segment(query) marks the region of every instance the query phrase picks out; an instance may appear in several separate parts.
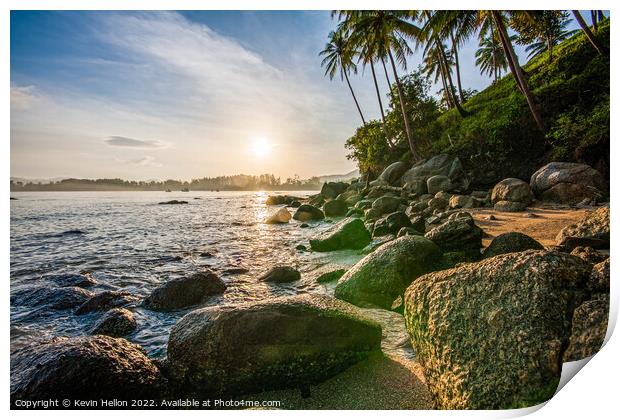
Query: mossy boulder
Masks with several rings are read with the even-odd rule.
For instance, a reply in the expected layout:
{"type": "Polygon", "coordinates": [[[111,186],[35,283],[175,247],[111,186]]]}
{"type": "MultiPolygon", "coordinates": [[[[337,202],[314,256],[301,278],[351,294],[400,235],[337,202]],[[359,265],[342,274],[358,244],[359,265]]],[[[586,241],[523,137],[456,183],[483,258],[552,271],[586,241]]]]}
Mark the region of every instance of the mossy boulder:
{"type": "Polygon", "coordinates": [[[482,241],[483,231],[476,225],[472,216],[466,212],[458,212],[450,215],[443,222],[426,233],[425,237],[433,241],[445,252],[463,252],[476,258],[480,256],[480,250],[482,247],[482,241]]]}
{"type": "Polygon", "coordinates": [[[428,385],[439,409],[503,409],[535,405],[552,397],[560,378],[563,352],[570,336],[573,310],[584,301],[588,294],[584,290],[591,266],[578,258],[561,252],[526,251],[497,256],[475,263],[460,265],[453,269],[426,274],[412,283],[405,293],[405,315],[407,328],[417,359],[423,367],[428,385]]]}
{"type": "Polygon", "coordinates": [[[374,305],[386,309],[390,309],[392,304],[397,297],[402,295],[406,287],[419,276],[432,270],[434,265],[441,255],[441,251],[438,246],[431,241],[421,236],[407,235],[384,244],[358,262],[340,278],[335,290],[335,297],[360,306],[374,305]]]}
{"type": "Polygon", "coordinates": [[[137,327],[137,322],[132,312],[123,308],[114,308],[104,314],[102,318],[97,321],[91,330],[91,334],[96,335],[104,335],[112,337],[123,337],[133,332],[137,327]]]}
{"type": "Polygon", "coordinates": [[[161,311],[168,311],[180,309],[196,305],[200,303],[205,299],[210,296],[223,293],[227,286],[217,274],[210,270],[206,270],[181,278],[171,280],[155,288],[145,300],[144,305],[151,309],[161,311]]]}
{"type": "Polygon", "coordinates": [[[610,244],[610,211],[609,207],[601,207],[587,215],[579,221],[566,227],[559,232],[556,238],[557,245],[570,251],[579,246],[589,246],[596,249],[608,249],[610,244]]]}
{"type": "Polygon", "coordinates": [[[322,185],[320,195],[325,199],[331,199],[335,198],[339,195],[346,191],[350,184],[343,182],[327,182],[322,185]]]}
{"type": "Polygon", "coordinates": [[[520,252],[532,249],[533,250],[541,250],[545,248],[540,243],[529,236],[518,232],[508,232],[499,235],[493,239],[487,248],[483,252],[483,258],[488,258],[503,254],[514,252],[520,252]]]}
{"type": "Polygon", "coordinates": [[[605,189],[605,182],[601,173],[586,164],[569,162],[551,162],[539,169],[531,176],[530,185],[535,194],[543,201],[547,201],[566,204],[577,204],[585,199],[594,200],[600,199],[605,189]]]}
{"type": "Polygon", "coordinates": [[[607,330],[609,315],[609,295],[600,295],[595,299],[585,302],[576,309],[573,316],[572,326],[572,330],[568,346],[564,354],[563,362],[580,360],[592,356],[598,352],[603,345],[607,330]]]}
{"type": "Polygon", "coordinates": [[[304,222],[311,220],[321,220],[325,218],[325,216],[322,210],[312,205],[308,204],[303,204],[299,206],[293,216],[293,219],[304,222]]]}
{"type": "Polygon", "coordinates": [[[168,362],[176,377],[180,377],[195,395],[206,396],[240,395],[247,393],[275,389],[305,386],[318,383],[344,370],[373,352],[380,350],[382,332],[379,324],[366,318],[352,305],[327,296],[306,294],[263,301],[199,309],[184,316],[172,329],[168,344],[168,362]]]}
{"type": "Polygon", "coordinates": [[[508,201],[522,203],[526,206],[530,204],[533,200],[534,196],[529,184],[517,178],[508,178],[501,181],[495,185],[491,193],[491,200],[493,204],[502,201],[508,201]]]}
{"type": "Polygon", "coordinates": [[[323,206],[323,211],[327,217],[338,217],[345,216],[347,212],[348,208],[347,204],[344,200],[338,199],[334,199],[326,202],[323,206]]]}
{"type": "Polygon", "coordinates": [[[398,210],[402,202],[399,197],[389,196],[383,196],[378,198],[374,201],[372,205],[372,209],[376,210],[380,215],[394,212],[398,210]]]}
{"type": "Polygon", "coordinates": [[[293,267],[289,266],[275,266],[266,272],[262,274],[259,278],[260,281],[275,283],[288,283],[299,280],[301,278],[301,274],[298,270],[293,267]]]}
{"type": "Polygon", "coordinates": [[[311,239],[310,243],[312,250],[322,252],[344,249],[359,249],[363,248],[370,243],[371,237],[362,220],[357,218],[345,218],[330,229],[311,239]]]}

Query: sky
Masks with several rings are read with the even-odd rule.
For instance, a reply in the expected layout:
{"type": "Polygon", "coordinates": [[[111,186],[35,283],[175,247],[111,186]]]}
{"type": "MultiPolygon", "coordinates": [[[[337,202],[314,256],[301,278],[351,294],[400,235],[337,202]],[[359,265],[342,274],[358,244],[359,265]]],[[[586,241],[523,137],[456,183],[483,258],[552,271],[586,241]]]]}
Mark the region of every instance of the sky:
{"type": "MultiPolygon", "coordinates": [[[[70,177],[88,178],[161,179],[191,179],[207,176],[272,173],[283,178],[348,173],[356,164],[346,159],[345,141],[361,122],[346,83],[325,77],[318,54],[324,47],[327,35],[336,25],[327,11],[196,11],[192,12],[68,11],[11,11],[11,176],[38,179],[70,177]]],[[[491,82],[474,66],[477,39],[459,49],[463,88],[482,90],[491,82]]],[[[369,70],[350,77],[367,120],[381,117],[369,70]]],[[[416,68],[422,60],[419,52],[408,58],[408,70],[416,68]]],[[[379,77],[381,93],[388,92],[383,77],[379,77]]],[[[516,48],[524,62],[523,48],[516,48]]]]}

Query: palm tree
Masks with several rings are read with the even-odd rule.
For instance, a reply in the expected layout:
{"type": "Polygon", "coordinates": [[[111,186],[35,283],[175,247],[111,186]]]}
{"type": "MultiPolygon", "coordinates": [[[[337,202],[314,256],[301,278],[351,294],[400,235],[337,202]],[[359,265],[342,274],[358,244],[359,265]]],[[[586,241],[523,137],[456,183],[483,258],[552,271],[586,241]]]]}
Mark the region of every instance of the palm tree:
{"type": "Polygon", "coordinates": [[[388,58],[393,73],[398,93],[401,110],[405,127],[405,132],[413,160],[419,160],[420,156],[413,138],[406,109],[404,91],[398,74],[396,63],[406,68],[406,56],[412,53],[406,41],[405,37],[420,31],[413,23],[413,19],[417,16],[417,12],[405,11],[398,11],[378,10],[376,11],[341,12],[341,16],[345,15],[346,24],[351,30],[351,38],[355,38],[359,44],[365,43],[375,56],[388,58]]]}
{"type": "Polygon", "coordinates": [[[328,42],[323,50],[318,54],[324,57],[321,62],[321,66],[326,68],[325,75],[328,75],[331,81],[338,72],[341,79],[345,78],[358,111],[364,125],[366,122],[359,104],[351,85],[348,74],[350,70],[357,74],[357,68],[352,59],[352,54],[347,45],[347,40],[340,31],[331,31],[328,36],[328,42]]]}
{"type": "Polygon", "coordinates": [[[589,28],[587,24],[578,10],[572,10],[573,15],[587,38],[600,55],[607,55],[607,50],[599,41],[589,28]]]}
{"type": "MultiPolygon", "coordinates": [[[[475,64],[479,67],[482,75],[487,74],[490,78],[492,75],[495,82],[502,76],[502,71],[506,71],[508,67],[507,60],[499,40],[497,36],[491,35],[480,41],[478,49],[475,54],[476,60],[475,64]]],[[[511,36],[512,41],[516,40],[516,36],[511,36]]]]}
{"type": "Polygon", "coordinates": [[[444,101],[448,109],[455,107],[448,92],[448,87],[443,68],[440,64],[440,59],[437,57],[438,51],[434,49],[425,55],[422,70],[426,77],[433,79],[433,83],[437,83],[439,79],[441,79],[443,87],[440,91],[444,97],[444,101]]]}
{"type": "Polygon", "coordinates": [[[532,58],[546,51],[548,52],[548,59],[550,64],[553,60],[553,47],[574,35],[578,30],[566,30],[565,28],[570,22],[566,21],[559,24],[548,26],[545,30],[543,36],[539,37],[537,41],[527,46],[526,50],[528,53],[528,58],[532,58]]]}

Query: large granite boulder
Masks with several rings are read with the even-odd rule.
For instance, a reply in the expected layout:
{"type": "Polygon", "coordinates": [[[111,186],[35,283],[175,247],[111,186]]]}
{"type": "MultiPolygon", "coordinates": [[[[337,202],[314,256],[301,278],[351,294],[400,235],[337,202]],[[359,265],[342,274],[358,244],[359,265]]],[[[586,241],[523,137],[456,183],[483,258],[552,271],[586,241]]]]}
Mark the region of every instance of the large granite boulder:
{"type": "Polygon", "coordinates": [[[161,311],[168,311],[180,309],[196,305],[200,303],[210,296],[223,293],[227,286],[217,274],[207,268],[206,270],[181,278],[171,280],[159,286],[151,292],[144,302],[145,306],[151,309],[161,311]]]}
{"type": "Polygon", "coordinates": [[[79,306],[95,295],[91,292],[81,288],[72,286],[66,287],[43,287],[31,286],[18,289],[11,294],[10,303],[13,306],[22,306],[39,310],[65,310],[74,308],[79,306]]]}
{"type": "Polygon", "coordinates": [[[199,396],[214,395],[220,397],[224,395],[238,395],[272,389],[306,386],[320,382],[342,371],[380,348],[381,338],[381,328],[379,324],[367,319],[354,307],[344,302],[322,295],[298,295],[269,300],[225,306],[203,308],[187,314],[172,329],[168,344],[168,361],[176,376],[183,378],[190,390],[199,396]]]}
{"type": "Polygon", "coordinates": [[[299,206],[293,216],[293,219],[303,222],[314,220],[321,220],[325,218],[325,216],[322,210],[316,207],[309,204],[303,204],[299,206]]]}
{"type": "Polygon", "coordinates": [[[296,197],[287,195],[276,195],[272,196],[268,196],[266,200],[266,205],[291,205],[293,202],[302,200],[301,199],[301,198],[296,197]]]}
{"type": "Polygon", "coordinates": [[[610,211],[609,207],[601,207],[594,211],[589,213],[581,220],[562,229],[558,234],[556,238],[557,245],[570,251],[579,246],[589,246],[596,249],[608,249],[610,245],[610,211]]]}
{"type": "Polygon", "coordinates": [[[451,191],[453,188],[452,183],[449,177],[442,175],[435,175],[427,179],[427,189],[428,193],[433,195],[440,192],[444,192],[451,191]]]}
{"type": "Polygon", "coordinates": [[[397,197],[391,196],[383,196],[376,199],[372,204],[372,209],[376,210],[380,214],[384,214],[391,213],[397,211],[402,203],[401,199],[397,197]]]}
{"type": "Polygon", "coordinates": [[[494,203],[504,200],[509,201],[521,202],[527,205],[533,201],[533,194],[529,184],[517,178],[508,178],[501,181],[495,185],[491,193],[491,201],[494,203]]]}
{"type": "Polygon", "coordinates": [[[433,176],[440,175],[450,178],[452,190],[460,192],[466,191],[469,187],[471,180],[464,170],[461,162],[458,157],[454,157],[446,154],[440,154],[419,163],[415,165],[404,174],[401,179],[401,184],[404,185],[422,180],[426,181],[433,176]]]}
{"type": "Polygon", "coordinates": [[[390,309],[395,299],[402,295],[406,287],[419,276],[432,270],[441,256],[441,249],[431,241],[421,236],[407,235],[391,241],[381,246],[358,262],[341,277],[335,289],[335,297],[349,302],[359,306],[378,306],[385,309],[390,309]]]}
{"type": "Polygon", "coordinates": [[[87,400],[112,399],[130,400],[135,399],[151,399],[161,397],[165,381],[156,365],[147,357],[140,347],[122,339],[98,335],[69,338],[63,337],[37,343],[22,348],[12,353],[10,366],[11,374],[11,403],[14,404],[16,400],[75,399],[87,400]]]}
{"type": "Polygon", "coordinates": [[[563,362],[576,361],[592,356],[598,352],[602,346],[606,335],[609,317],[609,305],[610,307],[609,295],[598,295],[593,299],[583,303],[574,312],[573,317],[571,334],[568,345],[563,358],[563,362]]]}
{"type": "Polygon", "coordinates": [[[610,293],[610,259],[608,258],[601,262],[594,265],[588,281],[588,290],[595,294],[598,293],[610,293]]]}
{"type": "Polygon", "coordinates": [[[266,224],[285,224],[289,222],[292,217],[291,213],[289,211],[286,207],[281,207],[269,215],[265,221],[266,224]]]}
{"type": "Polygon", "coordinates": [[[401,228],[411,226],[411,222],[409,218],[405,212],[395,212],[388,215],[381,219],[377,220],[374,224],[372,235],[374,237],[382,236],[388,234],[397,234],[401,228]]]}
{"type": "Polygon", "coordinates": [[[335,198],[339,195],[346,191],[350,184],[343,182],[325,182],[322,187],[320,195],[325,199],[331,199],[335,198]]]}
{"type": "Polygon", "coordinates": [[[402,176],[409,168],[407,164],[399,161],[400,162],[395,162],[386,167],[380,175],[378,179],[384,182],[389,185],[394,185],[398,184],[402,176]]]}
{"type": "Polygon", "coordinates": [[[466,212],[458,212],[450,215],[444,222],[428,231],[424,236],[433,241],[445,252],[462,252],[467,254],[474,258],[479,257],[482,246],[482,241],[483,231],[476,225],[472,216],[466,212]]]}
{"type": "Polygon", "coordinates": [[[299,271],[293,267],[289,266],[275,266],[261,275],[259,278],[260,281],[275,283],[287,283],[299,280],[302,277],[299,271]]]}
{"type": "Polygon", "coordinates": [[[546,201],[567,204],[577,204],[581,202],[585,199],[592,200],[596,200],[601,198],[605,189],[605,182],[603,176],[596,170],[586,164],[563,162],[551,162],[538,170],[533,174],[530,180],[530,187],[539,199],[546,201]]]}
{"type": "Polygon", "coordinates": [[[445,409],[501,409],[532,406],[547,400],[554,394],[560,378],[563,352],[570,335],[573,310],[583,302],[587,295],[584,289],[591,266],[578,258],[564,253],[541,251],[526,251],[519,253],[505,254],[448,270],[431,273],[418,278],[407,290],[405,296],[405,312],[406,324],[417,359],[424,369],[426,380],[438,407],[445,409]]]}
{"type": "Polygon", "coordinates": [[[125,307],[136,303],[139,299],[139,298],[126,291],[103,291],[91,297],[78,307],[75,311],[76,315],[81,315],[98,311],[106,311],[113,308],[120,307],[125,307]]]}
{"type": "Polygon", "coordinates": [[[323,207],[323,210],[326,216],[331,217],[338,217],[345,216],[347,212],[348,208],[347,203],[343,200],[338,199],[334,199],[326,202],[323,207]]]}
{"type": "Polygon", "coordinates": [[[132,312],[123,308],[114,308],[107,312],[96,322],[91,331],[91,334],[96,335],[104,335],[112,337],[123,337],[133,332],[137,327],[137,322],[132,312]]]}
{"type": "Polygon", "coordinates": [[[483,252],[483,258],[487,258],[514,252],[520,252],[530,250],[543,250],[544,248],[540,243],[529,236],[518,232],[508,232],[499,235],[493,239],[487,248],[483,252]]]}
{"type": "Polygon", "coordinates": [[[322,252],[346,249],[361,249],[370,243],[371,237],[362,220],[358,218],[345,218],[330,229],[309,240],[312,250],[322,252]]]}

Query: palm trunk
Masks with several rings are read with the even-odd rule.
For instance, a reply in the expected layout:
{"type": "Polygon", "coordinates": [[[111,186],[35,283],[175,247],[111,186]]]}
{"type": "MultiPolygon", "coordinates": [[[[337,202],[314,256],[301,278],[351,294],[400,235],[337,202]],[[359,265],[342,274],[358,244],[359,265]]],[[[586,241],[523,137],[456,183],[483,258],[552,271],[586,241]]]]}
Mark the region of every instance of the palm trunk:
{"type": "Polygon", "coordinates": [[[452,32],[450,32],[450,35],[452,43],[452,49],[454,54],[455,60],[455,67],[457,82],[457,86],[461,102],[465,102],[465,100],[462,88],[461,79],[459,59],[458,52],[458,47],[456,43],[452,32]]]}
{"type": "Polygon", "coordinates": [[[592,25],[594,32],[597,32],[598,30],[597,14],[595,10],[591,10],[591,17],[592,25]]]}
{"type": "Polygon", "coordinates": [[[553,61],[553,41],[551,36],[548,36],[547,39],[548,53],[549,63],[552,63],[553,61]]]}
{"type": "Polygon", "coordinates": [[[468,114],[462,107],[457,99],[456,94],[453,83],[445,52],[441,43],[436,40],[436,47],[439,49],[440,65],[443,65],[450,94],[453,102],[461,117],[465,118],[468,114]]]}
{"type": "Polygon", "coordinates": [[[390,148],[394,148],[394,145],[389,136],[387,131],[387,127],[385,115],[380,93],[378,85],[373,61],[371,59],[370,63],[373,79],[378,100],[383,123],[383,129],[386,140],[390,148]]]}
{"type": "Polygon", "coordinates": [[[598,17],[598,21],[600,22],[604,20],[605,17],[603,12],[602,10],[598,10],[597,13],[598,17]]]}
{"type": "Polygon", "coordinates": [[[381,57],[381,60],[385,75],[388,86],[388,89],[391,90],[391,83],[389,78],[388,71],[386,66],[385,61],[383,57],[381,57]]]}
{"type": "Polygon", "coordinates": [[[364,125],[366,125],[366,122],[360,107],[349,80],[348,73],[347,71],[343,71],[349,88],[353,98],[358,111],[364,125]]]}
{"type": "Polygon", "coordinates": [[[444,95],[448,109],[452,109],[453,108],[453,104],[451,100],[450,96],[448,93],[448,89],[447,84],[443,70],[443,66],[441,66],[440,69],[440,73],[443,86],[444,95]]]}
{"type": "Polygon", "coordinates": [[[500,35],[503,40],[503,45],[505,48],[505,53],[512,72],[525,97],[533,117],[539,129],[544,133],[546,132],[545,126],[541,116],[535,103],[534,98],[530,90],[515,53],[509,38],[500,14],[498,11],[492,11],[492,14],[500,35]]]}
{"type": "Polygon", "coordinates": [[[598,40],[591,31],[578,10],[571,10],[575,18],[576,19],[585,35],[593,46],[597,51],[600,55],[606,55],[607,49],[602,46],[598,40]]]}
{"type": "Polygon", "coordinates": [[[398,76],[394,60],[390,49],[388,52],[388,54],[396,83],[399,96],[399,100],[405,128],[407,138],[412,155],[413,160],[417,162],[420,160],[420,156],[418,152],[415,144],[412,137],[408,119],[405,106],[405,99],[403,89],[398,76]]]}

